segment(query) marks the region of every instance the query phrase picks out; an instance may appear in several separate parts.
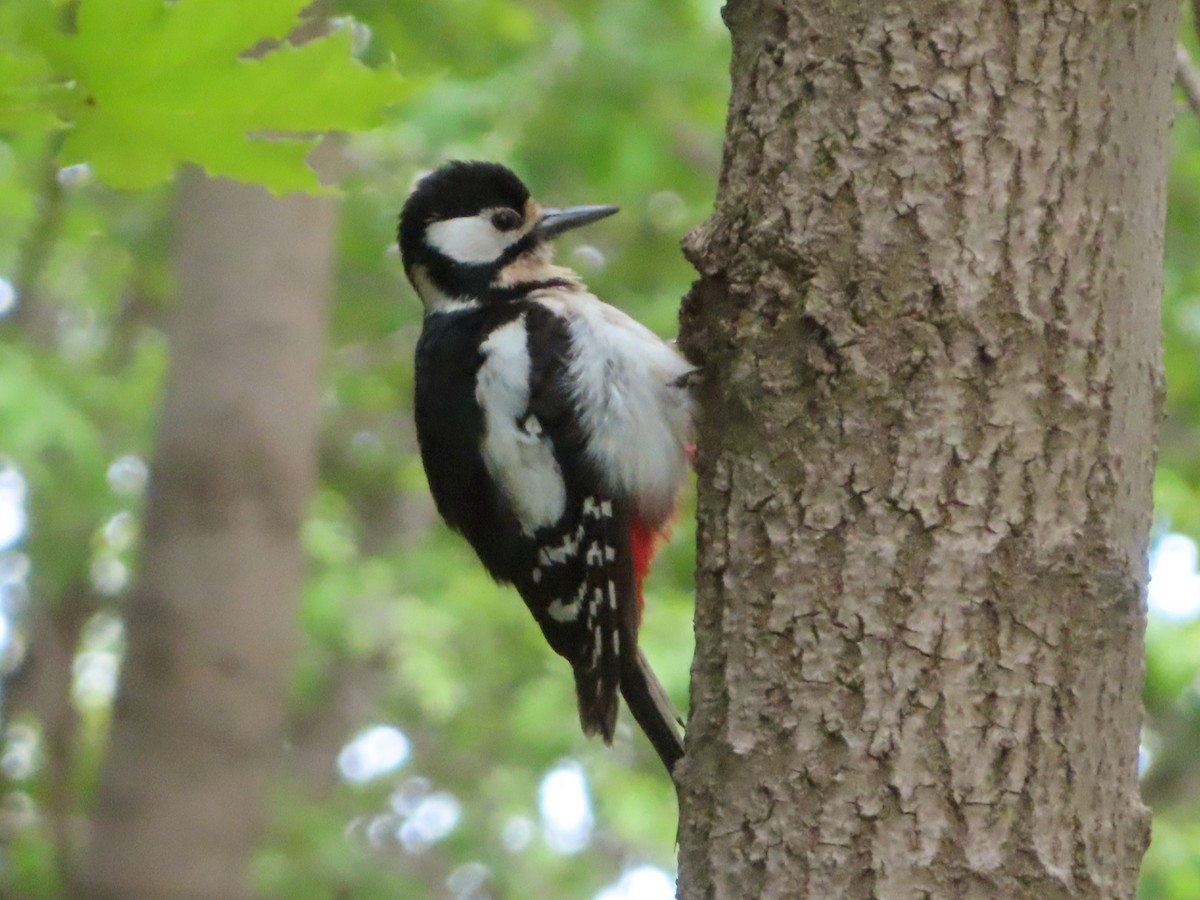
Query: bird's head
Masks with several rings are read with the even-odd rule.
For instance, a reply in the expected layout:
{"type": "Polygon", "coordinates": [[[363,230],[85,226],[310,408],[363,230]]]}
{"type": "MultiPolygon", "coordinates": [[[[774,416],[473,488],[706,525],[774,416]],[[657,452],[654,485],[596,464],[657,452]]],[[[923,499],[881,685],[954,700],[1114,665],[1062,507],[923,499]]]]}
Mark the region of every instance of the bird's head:
{"type": "Polygon", "coordinates": [[[509,294],[516,286],[553,277],[550,241],[564,231],[599,220],[618,211],[615,206],[583,206],[558,209],[543,208],[533,200],[527,187],[512,171],[495,162],[450,162],[420,179],[401,212],[398,239],[405,272],[428,310],[480,303],[509,294]]]}

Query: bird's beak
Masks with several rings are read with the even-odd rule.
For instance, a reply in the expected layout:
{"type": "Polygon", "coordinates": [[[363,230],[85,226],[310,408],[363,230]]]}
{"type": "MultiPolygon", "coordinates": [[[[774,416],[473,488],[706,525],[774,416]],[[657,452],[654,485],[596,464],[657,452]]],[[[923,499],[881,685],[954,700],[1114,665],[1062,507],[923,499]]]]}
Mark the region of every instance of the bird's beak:
{"type": "Polygon", "coordinates": [[[608,205],[590,205],[556,209],[545,209],[540,220],[530,233],[540,240],[552,238],[568,230],[600,220],[618,212],[619,207],[608,205]]]}

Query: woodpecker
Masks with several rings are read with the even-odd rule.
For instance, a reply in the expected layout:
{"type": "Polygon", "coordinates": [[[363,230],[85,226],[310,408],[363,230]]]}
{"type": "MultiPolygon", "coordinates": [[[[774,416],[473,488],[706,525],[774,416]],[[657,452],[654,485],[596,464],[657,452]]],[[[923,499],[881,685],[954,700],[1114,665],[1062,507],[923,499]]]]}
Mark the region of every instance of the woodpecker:
{"type": "Polygon", "coordinates": [[[612,744],[619,691],[670,773],[683,753],[678,717],[637,644],[642,608],[641,584],[655,547],[668,528],[689,466],[694,411],[687,383],[693,367],[666,342],[624,312],[597,299],[573,270],[553,263],[553,237],[618,212],[614,206],[541,207],[518,176],[500,164],[474,161],[449,163],[420,179],[400,215],[398,238],[405,273],[425,306],[415,362],[415,420],[422,460],[437,510],[449,526],[465,537],[491,576],[516,587],[550,645],[573,669],[582,731],[612,744]]]}

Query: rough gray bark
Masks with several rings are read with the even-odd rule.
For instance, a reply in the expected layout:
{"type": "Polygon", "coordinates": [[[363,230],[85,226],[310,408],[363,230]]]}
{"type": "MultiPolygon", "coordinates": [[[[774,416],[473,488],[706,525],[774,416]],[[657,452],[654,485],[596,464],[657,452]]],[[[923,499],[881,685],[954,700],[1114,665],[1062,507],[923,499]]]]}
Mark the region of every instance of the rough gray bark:
{"type": "Polygon", "coordinates": [[[318,383],[336,207],[331,200],[297,196],[274,198],[261,189],[192,176],[184,180],[178,202],[176,256],[181,302],[170,331],[172,362],[147,499],[143,567],[126,614],[128,648],[113,723],[111,749],[100,789],[89,855],[74,884],[73,895],[91,898],[249,898],[247,865],[265,819],[265,788],[280,763],[303,561],[297,538],[315,470],[318,405],[318,383]]]}
{"type": "Polygon", "coordinates": [[[1132,898],[1149,827],[1135,777],[1141,714],[1143,599],[1155,431],[1161,386],[1158,312],[1176,3],[1160,0],[1129,3],[731,0],[724,11],[733,37],[733,88],[717,210],[686,248],[702,276],[684,307],[683,343],[703,366],[696,650],[687,756],[681,768],[681,898],[1132,898]]]}

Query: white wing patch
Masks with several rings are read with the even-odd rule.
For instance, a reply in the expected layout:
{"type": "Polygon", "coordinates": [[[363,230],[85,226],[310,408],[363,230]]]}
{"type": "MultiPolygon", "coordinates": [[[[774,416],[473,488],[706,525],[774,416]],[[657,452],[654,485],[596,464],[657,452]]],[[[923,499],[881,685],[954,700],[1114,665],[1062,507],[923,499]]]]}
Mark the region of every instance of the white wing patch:
{"type": "Polygon", "coordinates": [[[687,475],[686,447],[692,440],[693,414],[690,392],[678,382],[694,368],[667,343],[625,313],[580,290],[559,295],[549,290],[532,297],[569,323],[573,350],[568,363],[568,384],[587,439],[587,451],[604,478],[606,488],[615,495],[630,498],[642,519],[651,525],[661,523],[672,513],[678,489],[687,475]]]}
{"type": "Polygon", "coordinates": [[[485,429],[483,456],[489,471],[508,499],[524,531],[532,535],[537,528],[553,525],[562,517],[566,502],[565,484],[550,441],[535,418],[528,415],[530,365],[524,316],[493,330],[480,347],[485,359],[477,374],[476,397],[484,413],[485,429]]]}

